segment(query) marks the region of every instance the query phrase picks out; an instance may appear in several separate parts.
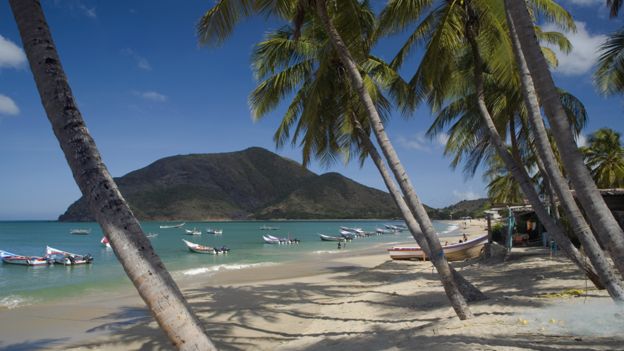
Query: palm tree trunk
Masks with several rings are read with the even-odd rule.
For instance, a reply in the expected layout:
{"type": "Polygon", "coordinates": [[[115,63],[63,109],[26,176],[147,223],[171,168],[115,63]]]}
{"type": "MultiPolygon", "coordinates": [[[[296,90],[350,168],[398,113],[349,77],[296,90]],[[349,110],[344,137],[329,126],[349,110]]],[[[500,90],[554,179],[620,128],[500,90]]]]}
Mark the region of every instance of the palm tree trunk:
{"type": "Polygon", "coordinates": [[[452,275],[433,226],[424,208],[420,202],[400,161],[385,132],[384,127],[372,100],[364,86],[360,73],[347,47],[328,16],[325,0],[316,0],[317,13],[333,46],[337,53],[342,63],[346,68],[351,81],[354,86],[371,122],[377,141],[383,152],[398,183],[406,198],[411,211],[418,221],[432,253],[431,260],[438,272],[446,293],[458,317],[463,320],[473,317],[464,298],[459,291],[452,275]]]}
{"type": "Polygon", "coordinates": [[[525,169],[514,160],[513,156],[509,153],[494,124],[485,102],[483,81],[482,62],[477,43],[473,33],[470,29],[465,33],[471,47],[474,60],[475,83],[477,102],[479,111],[488,131],[491,141],[506,166],[518,183],[539,218],[555,241],[567,255],[587,276],[600,289],[602,285],[600,280],[590,265],[587,265],[578,251],[567,237],[561,228],[549,215],[544,206],[539,199],[539,197],[525,169]]]}
{"type": "Polygon", "coordinates": [[[45,110],[76,181],[82,193],[88,200],[90,208],[103,230],[107,235],[114,250],[125,271],[163,330],[175,346],[183,350],[216,350],[176,284],[155,252],[103,163],[94,141],[88,131],[74,98],[63,69],[39,1],[35,0],[9,0],[10,4],[19,29],[26,54],[45,110]]]}
{"type": "MultiPolygon", "coordinates": [[[[405,201],[400,191],[397,187],[381,156],[367,134],[363,131],[356,119],[355,123],[361,140],[380,173],[386,186],[400,211],[412,236],[428,257],[431,257],[431,252],[420,227],[405,201]]],[[[467,280],[449,264],[449,268],[463,297],[469,302],[486,300],[487,296],[467,280]]]]}
{"type": "Polygon", "coordinates": [[[569,221],[574,232],[581,242],[587,255],[606,289],[614,300],[624,300],[624,289],[621,281],[611,267],[584,217],[577,205],[564,178],[559,169],[549,142],[545,127],[542,119],[533,81],[522,53],[516,30],[508,8],[506,14],[515,57],[519,68],[523,94],[528,113],[529,121],[533,129],[538,156],[543,162],[547,174],[561,202],[565,215],[569,221]]]}
{"type": "Polygon", "coordinates": [[[624,232],[605,203],[586,166],[575,142],[571,128],[557,92],[549,70],[537,41],[532,21],[528,12],[525,1],[513,0],[505,0],[505,7],[509,11],[519,38],[522,53],[525,58],[542,106],[549,120],[551,128],[561,155],[564,167],[579,200],[600,240],[605,243],[620,274],[624,275],[624,232]]]}

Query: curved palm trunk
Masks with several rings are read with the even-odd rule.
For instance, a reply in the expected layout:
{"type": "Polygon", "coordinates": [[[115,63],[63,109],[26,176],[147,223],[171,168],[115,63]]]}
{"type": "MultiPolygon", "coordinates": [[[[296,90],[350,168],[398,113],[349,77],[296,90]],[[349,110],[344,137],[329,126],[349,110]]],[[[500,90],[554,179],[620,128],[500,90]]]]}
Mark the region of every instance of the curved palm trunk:
{"type": "Polygon", "coordinates": [[[417,197],[406,173],[385,132],[384,127],[372,100],[363,84],[362,78],[355,63],[341,37],[332,23],[328,15],[325,0],[316,0],[317,13],[323,24],[326,32],[343,65],[347,68],[349,77],[359,96],[370,120],[377,140],[401,189],[405,195],[411,211],[418,221],[432,253],[431,260],[438,272],[446,293],[458,317],[463,320],[473,317],[464,298],[459,291],[450,271],[441,246],[431,222],[424,208],[417,197]]]}
{"type": "Polygon", "coordinates": [[[198,319],[191,311],[190,307],[142,231],[139,223],[132,213],[102,161],[96,146],[88,131],[77,107],[55,47],[39,1],[35,0],[10,0],[10,4],[19,29],[26,54],[45,110],[78,186],[83,194],[88,200],[90,208],[103,230],[107,235],[114,250],[124,269],[163,330],[175,346],[183,350],[217,350],[204,332],[198,319]]]}
{"type": "MultiPolygon", "coordinates": [[[[411,212],[400,191],[397,187],[381,156],[367,134],[360,128],[358,128],[361,139],[369,154],[379,171],[387,188],[392,196],[404,219],[414,239],[423,250],[427,256],[431,257],[431,253],[428,245],[419,225],[411,212]]],[[[487,296],[476,287],[468,281],[459,273],[455,269],[449,265],[449,268],[461,293],[468,302],[487,300],[487,296]]]]}
{"type": "Polygon", "coordinates": [[[576,144],[566,115],[557,92],[549,70],[536,39],[533,25],[524,0],[505,0],[505,7],[509,11],[515,26],[521,46],[521,51],[525,58],[543,108],[548,118],[567,174],[570,179],[577,196],[600,240],[605,243],[620,274],[624,275],[624,232],[605,203],[585,164],[576,144]]]}
{"type": "Polygon", "coordinates": [[[559,169],[549,142],[545,127],[541,115],[532,79],[525,60],[522,55],[516,30],[508,9],[506,15],[517,64],[519,68],[524,99],[528,111],[529,121],[533,129],[538,156],[543,162],[547,174],[559,198],[565,214],[571,225],[574,232],[581,242],[585,251],[602,282],[614,300],[624,300],[624,289],[621,281],[613,270],[576,203],[564,178],[559,169]]]}
{"type": "Polygon", "coordinates": [[[585,264],[582,256],[567,237],[559,225],[550,216],[541,202],[537,193],[531,182],[526,170],[514,160],[513,156],[509,153],[494,124],[485,102],[483,81],[482,62],[479,51],[478,45],[472,33],[469,29],[467,32],[467,38],[471,47],[474,60],[474,65],[475,83],[477,102],[480,114],[485,124],[489,134],[491,142],[508,169],[519,184],[524,194],[529,201],[537,215],[555,241],[567,255],[587,276],[594,284],[597,288],[602,288],[601,281],[590,265],[585,264]]]}

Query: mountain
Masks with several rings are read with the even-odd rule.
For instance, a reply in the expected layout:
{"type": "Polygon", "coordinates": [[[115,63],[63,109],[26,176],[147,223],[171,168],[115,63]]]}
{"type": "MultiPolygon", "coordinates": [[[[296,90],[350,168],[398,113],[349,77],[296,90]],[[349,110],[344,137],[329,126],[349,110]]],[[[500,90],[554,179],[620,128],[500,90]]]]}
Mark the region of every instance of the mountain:
{"type": "MultiPolygon", "coordinates": [[[[134,213],[140,220],[210,220],[233,219],[278,219],[398,218],[400,214],[389,194],[360,184],[337,173],[316,174],[306,169],[299,164],[262,148],[253,147],[242,151],[225,153],[181,155],[164,158],[115,180],[134,213]]],[[[80,198],[59,217],[60,221],[93,221],[84,198],[80,198]]]]}
{"type": "Polygon", "coordinates": [[[440,209],[433,209],[428,212],[432,219],[456,219],[467,216],[475,218],[484,216],[483,211],[491,207],[490,199],[484,198],[471,200],[464,200],[450,206],[440,209]]]}

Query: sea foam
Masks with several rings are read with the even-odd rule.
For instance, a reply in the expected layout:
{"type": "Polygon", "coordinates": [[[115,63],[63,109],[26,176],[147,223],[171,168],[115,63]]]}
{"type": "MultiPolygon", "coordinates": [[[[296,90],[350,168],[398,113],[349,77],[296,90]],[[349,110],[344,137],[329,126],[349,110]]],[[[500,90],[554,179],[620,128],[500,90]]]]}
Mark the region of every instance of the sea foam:
{"type": "Polygon", "coordinates": [[[228,264],[197,268],[186,270],[182,272],[185,275],[191,276],[195,275],[215,273],[220,271],[235,270],[247,269],[248,268],[263,267],[275,265],[275,263],[269,262],[264,263],[242,264],[228,264]]]}
{"type": "Polygon", "coordinates": [[[10,295],[0,299],[0,308],[14,309],[20,307],[26,306],[32,304],[34,300],[17,295],[10,295]]]}

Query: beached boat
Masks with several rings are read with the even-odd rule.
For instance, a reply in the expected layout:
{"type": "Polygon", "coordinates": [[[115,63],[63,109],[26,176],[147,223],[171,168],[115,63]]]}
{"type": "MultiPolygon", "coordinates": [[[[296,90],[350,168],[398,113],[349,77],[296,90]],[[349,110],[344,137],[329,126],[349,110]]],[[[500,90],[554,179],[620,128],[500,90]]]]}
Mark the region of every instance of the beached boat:
{"type": "MultiPolygon", "coordinates": [[[[487,240],[487,234],[476,238],[460,243],[443,246],[443,251],[448,261],[457,261],[477,257],[480,255],[487,240]]],[[[429,259],[419,246],[411,246],[407,247],[393,247],[388,250],[390,257],[395,260],[427,260],[429,259]]]]}
{"type": "Polygon", "coordinates": [[[210,254],[214,255],[221,254],[225,254],[229,253],[230,249],[226,247],[218,248],[207,246],[202,245],[190,242],[186,240],[182,239],[182,240],[190,251],[192,252],[204,254],[210,254]]]}
{"type": "Polygon", "coordinates": [[[342,241],[346,241],[346,239],[344,237],[332,236],[321,234],[319,234],[320,237],[322,241],[337,241],[341,242],[342,241]]]}
{"type": "Polygon", "coordinates": [[[105,246],[107,248],[111,248],[110,242],[109,241],[107,237],[105,236],[103,236],[101,240],[100,239],[101,244],[105,246]]]}
{"type": "Polygon", "coordinates": [[[52,260],[56,263],[67,265],[74,265],[89,264],[93,262],[93,258],[90,254],[84,255],[80,255],[60,250],[47,246],[46,249],[46,257],[52,260]]]}
{"type": "Polygon", "coordinates": [[[70,230],[70,234],[77,235],[87,235],[91,233],[91,229],[90,228],[88,229],[72,229],[70,230]]]}
{"type": "Polygon", "coordinates": [[[160,225],[160,228],[163,229],[179,228],[183,227],[186,223],[184,222],[179,224],[173,225],[160,225]]]}
{"type": "Polygon", "coordinates": [[[206,233],[209,234],[220,235],[224,232],[223,231],[222,229],[218,229],[206,228],[206,233]]]}
{"type": "Polygon", "coordinates": [[[33,256],[24,256],[11,253],[6,251],[0,250],[0,256],[4,263],[21,265],[34,266],[39,266],[48,265],[54,262],[45,257],[33,256]]]}
{"type": "Polygon", "coordinates": [[[193,230],[187,229],[185,229],[185,233],[188,235],[200,235],[202,234],[201,230],[197,230],[196,228],[191,229],[193,230]]]}

